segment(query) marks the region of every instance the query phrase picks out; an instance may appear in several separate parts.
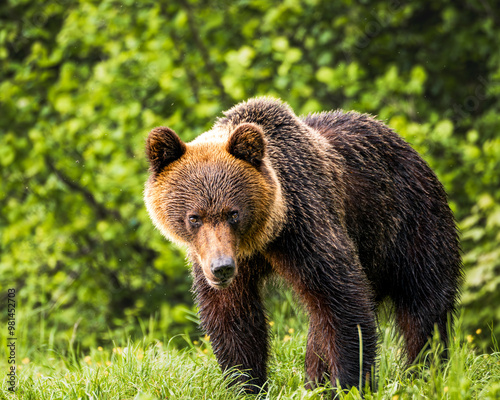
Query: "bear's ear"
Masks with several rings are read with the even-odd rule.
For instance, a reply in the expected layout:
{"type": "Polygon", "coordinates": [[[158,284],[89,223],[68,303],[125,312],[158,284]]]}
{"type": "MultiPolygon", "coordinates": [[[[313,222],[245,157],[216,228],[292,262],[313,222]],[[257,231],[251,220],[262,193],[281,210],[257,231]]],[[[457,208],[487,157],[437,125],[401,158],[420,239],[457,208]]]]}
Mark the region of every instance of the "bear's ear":
{"type": "Polygon", "coordinates": [[[174,131],[167,127],[157,127],[150,132],[147,139],[146,148],[146,154],[150,164],[150,170],[155,173],[161,172],[167,165],[181,157],[186,152],[186,146],[174,131]]]}
{"type": "Polygon", "coordinates": [[[235,128],[230,137],[227,147],[227,151],[235,157],[245,161],[258,168],[260,166],[265,154],[265,146],[264,133],[260,127],[252,123],[243,123],[235,128]]]}

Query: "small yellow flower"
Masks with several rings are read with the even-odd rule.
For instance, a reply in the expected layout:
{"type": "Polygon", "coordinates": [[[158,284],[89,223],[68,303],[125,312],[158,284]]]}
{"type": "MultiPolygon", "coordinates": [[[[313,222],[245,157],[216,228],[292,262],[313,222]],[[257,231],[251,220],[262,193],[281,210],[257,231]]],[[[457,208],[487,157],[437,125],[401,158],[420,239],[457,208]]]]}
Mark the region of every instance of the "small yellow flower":
{"type": "Polygon", "coordinates": [[[445,386],[444,388],[444,392],[447,393],[449,389],[448,386],[445,386]]]}
{"type": "Polygon", "coordinates": [[[275,322],[274,321],[270,321],[269,324],[271,327],[275,325],[275,322]]]}
{"type": "Polygon", "coordinates": [[[92,364],[91,358],[90,356],[86,356],[85,358],[84,356],[84,363],[85,361],[88,365],[92,364]]]}
{"type": "Polygon", "coordinates": [[[210,340],[210,336],[209,335],[205,335],[204,338],[205,341],[209,341],[210,340]]]}
{"type": "Polygon", "coordinates": [[[109,360],[107,361],[106,361],[105,365],[106,363],[106,367],[107,366],[113,365],[112,364],[109,360]]]}
{"type": "Polygon", "coordinates": [[[293,334],[294,333],[294,329],[292,328],[291,327],[288,331],[288,333],[293,334]]]}
{"type": "Polygon", "coordinates": [[[290,340],[291,340],[291,336],[287,335],[285,335],[283,339],[284,342],[286,342],[290,340]]]}
{"type": "Polygon", "coordinates": [[[139,353],[137,356],[138,359],[141,360],[143,359],[144,355],[143,353],[139,353]]]}
{"type": "Polygon", "coordinates": [[[192,342],[194,343],[193,344],[196,346],[200,343],[196,340],[192,342]]]}
{"type": "Polygon", "coordinates": [[[17,370],[21,370],[23,368],[22,365],[18,365],[16,366],[17,370]]]}
{"type": "Polygon", "coordinates": [[[98,362],[96,363],[98,367],[101,367],[102,363],[100,362],[98,362]]]}
{"type": "Polygon", "coordinates": [[[208,354],[208,349],[204,349],[203,352],[203,353],[208,354]]]}
{"type": "Polygon", "coordinates": [[[392,398],[392,400],[398,400],[399,399],[399,395],[394,395],[392,398]]]}
{"type": "Polygon", "coordinates": [[[100,346],[96,349],[101,352],[103,351],[103,348],[100,346]]]}
{"type": "Polygon", "coordinates": [[[476,332],[477,335],[481,334],[482,330],[483,329],[477,329],[476,332]]]}
{"type": "Polygon", "coordinates": [[[474,339],[475,338],[471,335],[469,335],[467,336],[467,340],[469,343],[473,343],[472,342],[474,339]]]}
{"type": "Polygon", "coordinates": [[[122,354],[122,348],[120,347],[116,347],[118,348],[113,348],[113,353],[120,355],[122,354]]]}
{"type": "Polygon", "coordinates": [[[26,358],[23,358],[22,361],[23,364],[27,364],[31,361],[30,360],[27,356],[26,358]]]}
{"type": "Polygon", "coordinates": [[[107,376],[109,375],[109,372],[108,371],[104,371],[104,375],[107,376]]]}

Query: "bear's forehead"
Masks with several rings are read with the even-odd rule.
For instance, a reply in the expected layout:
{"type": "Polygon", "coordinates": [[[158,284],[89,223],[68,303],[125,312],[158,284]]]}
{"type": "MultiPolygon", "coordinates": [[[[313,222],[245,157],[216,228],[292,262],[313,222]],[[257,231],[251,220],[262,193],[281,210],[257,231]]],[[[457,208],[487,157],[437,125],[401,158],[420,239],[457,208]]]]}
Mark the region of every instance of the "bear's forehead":
{"type": "Polygon", "coordinates": [[[157,183],[162,189],[161,202],[168,204],[168,208],[179,210],[199,212],[208,215],[217,215],[229,212],[233,209],[241,207],[259,194],[255,190],[260,180],[260,175],[254,167],[247,163],[238,159],[227,152],[225,143],[204,142],[196,143],[186,143],[186,151],[182,156],[163,171],[157,183]]]}
{"type": "Polygon", "coordinates": [[[208,152],[197,152],[188,150],[170,169],[162,175],[162,184],[165,188],[168,196],[172,198],[182,197],[182,201],[200,200],[209,202],[210,204],[219,203],[224,199],[239,198],[248,193],[250,188],[255,186],[258,177],[252,167],[228,154],[223,156],[208,152]]]}
{"type": "Polygon", "coordinates": [[[213,184],[230,178],[235,174],[241,173],[235,160],[232,160],[229,154],[226,155],[221,152],[201,151],[189,150],[189,148],[171,172],[171,177],[177,176],[188,181],[195,182],[200,182],[206,184],[213,184]]]}
{"type": "Polygon", "coordinates": [[[220,164],[207,162],[198,164],[195,166],[191,165],[183,170],[183,172],[171,177],[168,181],[168,188],[164,193],[164,202],[175,209],[182,209],[184,213],[196,213],[206,217],[212,217],[216,218],[229,212],[235,209],[239,209],[249,202],[252,192],[247,189],[253,186],[244,180],[241,173],[227,168],[220,164]]]}
{"type": "Polygon", "coordinates": [[[188,143],[186,147],[186,152],[180,159],[175,162],[171,169],[167,170],[167,179],[181,178],[191,182],[199,182],[206,185],[226,184],[225,180],[229,180],[235,183],[241,183],[242,179],[247,181],[257,177],[256,171],[254,167],[228,153],[226,149],[226,143],[208,142],[204,143],[188,143]]]}

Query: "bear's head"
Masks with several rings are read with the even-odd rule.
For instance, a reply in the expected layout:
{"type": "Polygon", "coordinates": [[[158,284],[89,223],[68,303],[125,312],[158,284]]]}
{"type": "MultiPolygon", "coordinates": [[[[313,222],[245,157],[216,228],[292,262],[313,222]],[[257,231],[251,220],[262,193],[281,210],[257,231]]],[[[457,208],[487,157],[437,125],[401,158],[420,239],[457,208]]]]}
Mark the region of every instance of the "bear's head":
{"type": "Polygon", "coordinates": [[[172,129],[164,127],[154,128],[147,138],[146,152],[150,165],[150,176],[145,189],[145,200],[151,219],[165,237],[181,245],[187,246],[192,262],[199,263],[209,284],[217,288],[226,288],[238,272],[238,266],[241,261],[263,250],[276,237],[283,225],[285,208],[278,180],[268,160],[265,137],[261,127],[252,123],[241,123],[201,135],[197,140],[185,144],[172,129]]]}

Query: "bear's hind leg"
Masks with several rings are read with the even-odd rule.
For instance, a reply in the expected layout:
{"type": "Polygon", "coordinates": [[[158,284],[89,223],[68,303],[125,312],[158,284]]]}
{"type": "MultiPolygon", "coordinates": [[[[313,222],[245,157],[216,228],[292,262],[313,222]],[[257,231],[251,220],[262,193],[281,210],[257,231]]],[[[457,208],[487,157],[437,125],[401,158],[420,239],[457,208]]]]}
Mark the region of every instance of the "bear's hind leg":
{"type": "Polygon", "coordinates": [[[447,308],[443,309],[437,314],[434,310],[439,306],[425,303],[416,308],[415,304],[411,305],[396,304],[396,320],[399,328],[405,339],[406,353],[409,363],[413,363],[432,338],[437,327],[442,342],[446,345],[448,341],[447,327],[448,321],[448,316],[453,314],[452,310],[447,308]]]}
{"type": "MultiPolygon", "coordinates": [[[[410,363],[414,362],[433,336],[436,328],[445,347],[448,343],[448,320],[452,330],[461,279],[460,259],[458,249],[449,244],[451,240],[444,240],[446,232],[441,231],[441,243],[433,246],[429,239],[427,243],[421,238],[414,236],[412,240],[401,241],[405,244],[400,246],[399,257],[396,261],[392,270],[396,271],[396,279],[391,283],[390,294],[396,308],[396,320],[399,328],[405,339],[407,356],[410,363]],[[413,248],[407,244],[414,244],[413,248]]],[[[429,227],[423,238],[434,238],[429,227]]]]}

